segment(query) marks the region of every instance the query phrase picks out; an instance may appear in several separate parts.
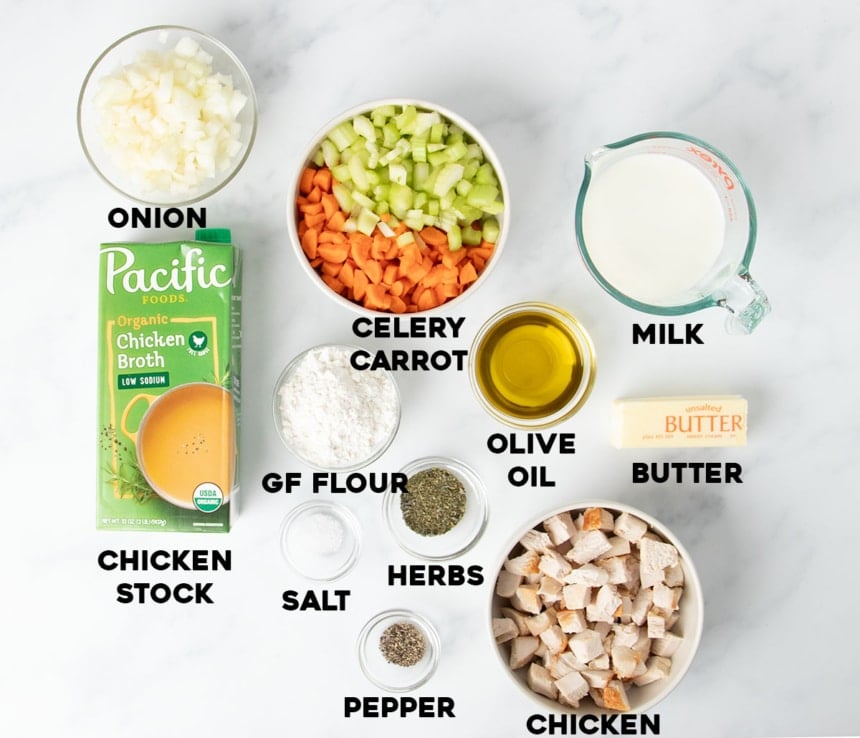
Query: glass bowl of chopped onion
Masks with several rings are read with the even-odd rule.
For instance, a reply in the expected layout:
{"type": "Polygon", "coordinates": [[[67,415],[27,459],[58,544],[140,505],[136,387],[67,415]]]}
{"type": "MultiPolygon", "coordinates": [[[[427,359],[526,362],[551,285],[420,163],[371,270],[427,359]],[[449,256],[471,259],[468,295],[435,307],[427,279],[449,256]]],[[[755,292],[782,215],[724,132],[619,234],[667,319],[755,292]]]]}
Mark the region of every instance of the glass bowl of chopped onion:
{"type": "Polygon", "coordinates": [[[221,42],[199,31],[179,26],[154,26],[134,31],[115,42],[98,57],[85,77],[78,100],[77,119],[79,136],[84,153],[98,175],[120,193],[136,201],[153,205],[182,205],[196,202],[218,191],[232,179],[246,161],[255,137],[257,121],[256,97],[249,75],[237,57],[221,42]]]}
{"type": "Polygon", "coordinates": [[[425,457],[413,461],[401,470],[406,477],[406,490],[383,495],[383,513],[388,529],[403,550],[425,560],[447,560],[463,554],[475,545],[486,526],[488,515],[487,497],[481,479],[473,469],[457,459],[441,457],[425,457]]]}

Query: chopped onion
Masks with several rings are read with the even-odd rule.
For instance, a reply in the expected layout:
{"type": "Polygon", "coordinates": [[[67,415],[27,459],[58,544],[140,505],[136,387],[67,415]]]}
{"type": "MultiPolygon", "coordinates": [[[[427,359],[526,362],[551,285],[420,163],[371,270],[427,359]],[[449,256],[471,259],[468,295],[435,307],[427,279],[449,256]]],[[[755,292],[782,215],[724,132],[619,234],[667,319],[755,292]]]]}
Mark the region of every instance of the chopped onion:
{"type": "Polygon", "coordinates": [[[193,39],[183,36],[173,49],[144,51],[136,60],[101,80],[94,101],[98,116],[98,130],[113,162],[122,173],[132,178],[143,191],[158,191],[179,195],[191,193],[199,188],[204,181],[227,169],[241,149],[239,114],[247,102],[246,94],[234,89],[231,76],[212,72],[212,56],[203,51],[193,39]]]}

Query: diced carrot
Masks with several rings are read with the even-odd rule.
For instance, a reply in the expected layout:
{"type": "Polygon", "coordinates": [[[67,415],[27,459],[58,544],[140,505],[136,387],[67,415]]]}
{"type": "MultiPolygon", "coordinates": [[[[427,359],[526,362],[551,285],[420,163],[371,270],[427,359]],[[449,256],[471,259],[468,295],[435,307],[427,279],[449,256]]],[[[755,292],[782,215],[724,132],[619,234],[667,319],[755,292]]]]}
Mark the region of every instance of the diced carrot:
{"type": "Polygon", "coordinates": [[[382,282],[387,285],[391,287],[397,278],[397,265],[392,264],[388,264],[385,268],[383,272],[382,282]]]}
{"type": "Polygon", "coordinates": [[[390,305],[390,309],[392,313],[399,314],[406,312],[407,304],[399,297],[394,295],[390,295],[391,300],[390,305]]]}
{"type": "Polygon", "coordinates": [[[424,289],[418,298],[417,305],[419,310],[427,310],[437,306],[439,304],[436,298],[435,292],[431,289],[424,289]]]}
{"type": "Polygon", "coordinates": [[[445,232],[432,226],[427,226],[420,231],[420,234],[423,240],[428,244],[434,246],[439,246],[447,242],[447,236],[445,232]]]}
{"type": "Polygon", "coordinates": [[[437,304],[438,305],[442,304],[447,301],[448,297],[446,293],[447,285],[443,283],[439,283],[433,290],[437,304]]]}
{"type": "Polygon", "coordinates": [[[346,260],[349,253],[349,246],[344,243],[331,243],[327,244],[320,244],[317,249],[318,253],[325,261],[340,264],[346,260]]]}
{"type": "Polygon", "coordinates": [[[341,294],[345,289],[344,285],[340,280],[333,276],[323,273],[322,276],[323,281],[333,290],[339,294],[341,294]]]}
{"type": "Polygon", "coordinates": [[[326,166],[317,170],[314,175],[312,180],[313,184],[319,187],[323,192],[330,192],[332,187],[332,177],[331,172],[326,166]]]}
{"type": "Polygon", "coordinates": [[[299,189],[301,193],[306,195],[311,192],[313,180],[317,171],[312,168],[305,168],[302,173],[300,178],[299,189]]]}
{"type": "Polygon", "coordinates": [[[375,309],[388,309],[391,303],[391,297],[387,292],[386,288],[382,285],[374,284],[369,284],[367,288],[364,302],[365,306],[375,309]]]}
{"type": "Polygon", "coordinates": [[[301,242],[302,248],[306,256],[311,260],[317,258],[318,240],[317,232],[312,229],[306,229],[301,238],[301,242]]]}
{"type": "Polygon", "coordinates": [[[400,252],[401,247],[397,243],[396,239],[390,239],[390,244],[388,249],[385,255],[385,258],[390,260],[396,258],[400,252]]]}
{"type": "Polygon", "coordinates": [[[452,251],[445,247],[440,248],[441,254],[441,260],[447,267],[456,266],[467,256],[466,249],[462,248],[452,251]]]}
{"type": "Polygon", "coordinates": [[[318,186],[314,186],[308,194],[307,199],[309,203],[316,203],[321,202],[322,193],[318,186]]]}
{"type": "Polygon", "coordinates": [[[323,207],[321,203],[315,203],[303,205],[299,207],[300,212],[307,215],[319,213],[323,211],[323,207]]]}
{"type": "Polygon", "coordinates": [[[478,276],[477,272],[471,261],[466,261],[460,270],[459,275],[459,283],[462,285],[470,284],[476,280],[478,276]]]}
{"type": "Polygon", "coordinates": [[[415,283],[421,282],[427,275],[430,271],[432,265],[428,264],[424,261],[420,261],[412,264],[406,272],[405,276],[415,283]]]}
{"type": "Polygon", "coordinates": [[[320,268],[323,274],[328,274],[326,275],[337,277],[341,269],[341,264],[328,261],[324,259],[323,263],[322,263],[320,268]]]}
{"type": "Polygon", "coordinates": [[[341,232],[329,230],[324,230],[319,236],[319,243],[334,243],[347,245],[347,237],[341,232]]]}
{"type": "Polygon", "coordinates": [[[380,260],[385,259],[390,245],[388,239],[380,234],[376,234],[373,238],[371,249],[371,255],[373,259],[380,260]]]}
{"type": "Polygon", "coordinates": [[[474,267],[479,274],[484,269],[486,264],[485,259],[478,255],[470,255],[470,260],[474,267]]]}
{"type": "Polygon", "coordinates": [[[391,283],[389,290],[390,294],[394,296],[400,296],[404,294],[406,286],[405,282],[401,279],[397,279],[391,283]]]}
{"type": "Polygon", "coordinates": [[[320,266],[323,262],[322,258],[318,256],[309,261],[310,266],[315,269],[320,266]]]}
{"type": "Polygon", "coordinates": [[[300,240],[304,235],[308,228],[307,223],[305,223],[303,219],[298,224],[297,230],[300,240]]]}
{"type": "Polygon", "coordinates": [[[354,233],[349,236],[350,246],[350,255],[355,261],[359,268],[363,269],[368,262],[370,257],[370,250],[371,242],[367,237],[359,238],[356,236],[363,235],[354,233]]]}
{"type": "Polygon", "coordinates": [[[327,192],[322,195],[320,204],[325,214],[327,222],[339,210],[339,206],[335,197],[327,192]]]}
{"type": "Polygon", "coordinates": [[[366,275],[363,271],[357,270],[354,273],[353,295],[353,299],[360,302],[364,297],[368,284],[368,280],[366,275]]]}
{"type": "Polygon", "coordinates": [[[338,210],[327,220],[327,227],[332,230],[337,231],[342,231],[346,218],[345,214],[342,211],[338,210]]]}
{"type": "Polygon", "coordinates": [[[391,218],[391,214],[389,212],[385,212],[387,213],[384,213],[379,216],[381,221],[385,222],[389,222],[391,218]]]}
{"type": "Polygon", "coordinates": [[[436,265],[430,269],[428,273],[421,281],[422,286],[430,288],[430,287],[434,287],[442,282],[443,272],[446,268],[442,265],[436,265]]]}
{"type": "Polygon", "coordinates": [[[450,283],[444,282],[440,284],[441,289],[441,293],[445,296],[446,300],[457,296],[461,294],[462,290],[461,286],[457,283],[450,283]]]}
{"type": "Polygon", "coordinates": [[[375,285],[381,282],[382,278],[382,267],[378,261],[368,260],[362,268],[370,281],[375,285]]]}
{"type": "Polygon", "coordinates": [[[482,258],[486,261],[491,257],[493,249],[479,246],[469,248],[470,256],[478,256],[482,258]]]}
{"type": "Polygon", "coordinates": [[[326,218],[323,212],[319,212],[314,214],[307,214],[305,217],[305,221],[309,228],[319,225],[324,225],[326,218]]]}
{"type": "Polygon", "coordinates": [[[352,288],[354,285],[354,274],[355,274],[353,266],[347,261],[341,267],[340,271],[337,276],[342,283],[348,288],[352,288]]]}

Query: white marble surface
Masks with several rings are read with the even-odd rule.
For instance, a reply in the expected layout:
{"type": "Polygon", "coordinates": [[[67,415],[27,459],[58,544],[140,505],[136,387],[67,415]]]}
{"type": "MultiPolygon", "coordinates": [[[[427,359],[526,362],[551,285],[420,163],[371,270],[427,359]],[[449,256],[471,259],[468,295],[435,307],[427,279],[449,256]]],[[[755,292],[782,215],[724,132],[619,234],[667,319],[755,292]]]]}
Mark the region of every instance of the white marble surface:
{"type": "Polygon", "coordinates": [[[271,386],[285,362],[309,344],[350,339],[350,314],[322,297],[301,273],[287,241],[284,212],[286,187],[312,134],[329,118],[362,100],[401,95],[434,100],[476,123],[501,157],[511,188],[512,227],[506,251],[491,281],[467,301],[465,348],[485,317],[506,304],[529,298],[554,302],[574,312],[592,332],[599,358],[598,385],[583,411],[558,429],[577,433],[577,454],[546,462],[559,485],[553,490],[515,490],[504,481],[508,462],[487,452],[485,438],[500,428],[479,409],[464,374],[403,375],[404,417],[396,442],[372,470],[395,470],[418,455],[453,454],[477,468],[490,490],[491,518],[484,537],[462,563],[494,567],[505,542],[526,520],[564,502],[601,495],[633,504],[666,521],[691,550],[704,586],[706,622],[699,654],[682,684],[658,707],[664,736],[773,736],[857,734],[860,728],[855,702],[860,648],[857,637],[858,404],[856,315],[860,197],[855,146],[860,113],[860,7],[857,3],[709,2],[394,2],[390,0],[266,2],[27,3],[6,0],[0,4],[6,104],[0,178],[0,235],[4,280],[0,296],[7,332],[3,351],[0,441],[6,521],[0,543],[0,734],[9,738],[197,736],[523,736],[533,705],[517,692],[497,662],[486,629],[489,589],[387,588],[385,564],[408,561],[383,529],[379,500],[358,496],[345,501],[365,527],[364,549],[357,568],[339,584],[353,591],[347,614],[287,614],[279,608],[282,589],[305,586],[280,559],[276,535],[282,517],[309,493],[266,495],[258,483],[264,471],[302,469],[282,448],[270,418],[271,386]],[[90,171],[78,145],[73,112],[80,83],[101,48],[134,28],[160,23],[194,25],[222,39],[243,60],[256,83],[261,119],[255,149],[236,181],[206,203],[211,224],[226,224],[245,250],[242,512],[230,537],[114,534],[94,531],[96,250],[102,240],[157,236],[109,228],[105,214],[123,202],[90,171]],[[761,227],[752,272],[772,298],[774,312],[751,338],[725,336],[719,311],[700,312],[705,346],[675,348],[631,346],[629,325],[640,316],[611,300],[590,277],[577,256],[571,221],[585,153],[600,144],[653,128],[691,132],[730,153],[754,191],[761,227]],[[353,643],[363,623],[377,611],[399,605],[419,610],[436,623],[444,645],[439,670],[420,694],[455,697],[457,720],[344,720],[343,696],[381,694],[360,673],[353,643]],[[750,444],[738,451],[623,453],[608,446],[608,405],[621,395],[741,392],[750,399],[750,444]],[[118,576],[99,571],[95,558],[102,548],[230,546],[235,570],[215,578],[215,606],[127,606],[113,601],[118,576]],[[744,485],[631,485],[631,460],[738,460],[744,467],[744,485]]]}

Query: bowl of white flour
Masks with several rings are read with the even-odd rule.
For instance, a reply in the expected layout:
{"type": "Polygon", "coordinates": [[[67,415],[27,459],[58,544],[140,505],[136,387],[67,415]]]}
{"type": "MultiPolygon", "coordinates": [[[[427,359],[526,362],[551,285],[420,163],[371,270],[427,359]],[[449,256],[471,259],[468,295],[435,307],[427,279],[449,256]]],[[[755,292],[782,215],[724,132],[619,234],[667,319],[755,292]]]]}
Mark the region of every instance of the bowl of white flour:
{"type": "Polygon", "coordinates": [[[350,359],[356,347],[345,345],[327,344],[313,347],[296,356],[286,367],[276,382],[273,399],[274,420],[279,435],[290,452],[309,466],[321,470],[350,471],[362,468],[381,456],[394,439],[400,422],[401,402],[399,391],[392,374],[385,370],[358,370],[352,366],[350,359]]]}

